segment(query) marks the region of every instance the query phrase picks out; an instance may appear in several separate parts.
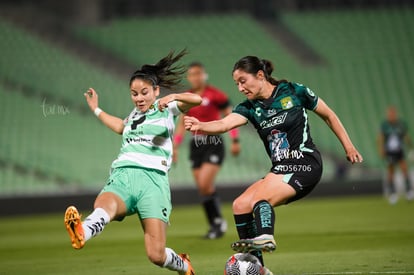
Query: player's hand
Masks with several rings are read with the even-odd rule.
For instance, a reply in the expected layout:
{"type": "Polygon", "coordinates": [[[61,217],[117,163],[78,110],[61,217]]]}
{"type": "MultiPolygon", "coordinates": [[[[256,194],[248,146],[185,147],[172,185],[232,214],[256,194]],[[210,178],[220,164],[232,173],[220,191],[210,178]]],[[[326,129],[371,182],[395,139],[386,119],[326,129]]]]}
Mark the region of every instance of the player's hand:
{"type": "Polygon", "coordinates": [[[84,95],[86,99],[87,103],[92,111],[96,111],[95,110],[98,106],[98,95],[94,89],[93,88],[89,88],[84,94],[84,95]]]}
{"type": "Polygon", "coordinates": [[[200,121],[197,119],[193,117],[188,116],[184,116],[184,125],[186,130],[188,131],[195,132],[200,130],[200,121]]]}
{"type": "Polygon", "coordinates": [[[166,96],[161,98],[158,103],[158,107],[161,112],[165,109],[167,108],[169,103],[175,100],[175,94],[170,94],[166,96]]]}
{"type": "Polygon", "coordinates": [[[241,148],[240,143],[238,142],[232,142],[230,150],[232,155],[234,156],[238,156],[240,154],[241,148]]]}
{"type": "Polygon", "coordinates": [[[346,150],[346,154],[347,160],[351,162],[352,164],[357,163],[361,163],[363,160],[363,158],[361,154],[353,147],[346,150]]]}

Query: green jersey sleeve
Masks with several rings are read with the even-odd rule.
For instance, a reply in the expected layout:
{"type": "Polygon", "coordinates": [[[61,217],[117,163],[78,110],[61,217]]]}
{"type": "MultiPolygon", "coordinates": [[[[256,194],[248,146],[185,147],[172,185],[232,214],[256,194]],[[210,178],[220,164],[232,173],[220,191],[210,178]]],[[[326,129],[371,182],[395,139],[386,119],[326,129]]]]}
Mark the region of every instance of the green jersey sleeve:
{"type": "Polygon", "coordinates": [[[298,98],[301,102],[302,106],[310,110],[315,110],[316,107],[318,102],[318,98],[311,89],[301,84],[293,83],[293,85],[295,89],[296,94],[298,98]]]}
{"type": "Polygon", "coordinates": [[[250,120],[251,116],[250,113],[251,107],[251,103],[246,100],[246,101],[243,102],[235,106],[233,110],[233,113],[236,113],[241,115],[247,119],[250,120]]]}

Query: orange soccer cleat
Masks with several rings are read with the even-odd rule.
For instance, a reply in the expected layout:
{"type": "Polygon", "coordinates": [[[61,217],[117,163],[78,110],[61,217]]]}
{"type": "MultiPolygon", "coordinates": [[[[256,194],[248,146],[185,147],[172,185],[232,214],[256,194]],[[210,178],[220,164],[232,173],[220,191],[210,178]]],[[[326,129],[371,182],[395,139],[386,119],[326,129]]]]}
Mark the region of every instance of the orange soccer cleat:
{"type": "Polygon", "coordinates": [[[82,228],[81,216],[75,206],[69,206],[66,210],[64,219],[65,227],[69,234],[73,248],[77,249],[81,249],[84,245],[85,243],[83,226],[82,228]]]}
{"type": "Polygon", "coordinates": [[[188,270],[187,271],[183,273],[178,273],[181,275],[195,275],[195,273],[194,269],[191,264],[190,258],[188,254],[179,254],[179,255],[182,259],[183,261],[187,263],[188,267],[188,270]]]}

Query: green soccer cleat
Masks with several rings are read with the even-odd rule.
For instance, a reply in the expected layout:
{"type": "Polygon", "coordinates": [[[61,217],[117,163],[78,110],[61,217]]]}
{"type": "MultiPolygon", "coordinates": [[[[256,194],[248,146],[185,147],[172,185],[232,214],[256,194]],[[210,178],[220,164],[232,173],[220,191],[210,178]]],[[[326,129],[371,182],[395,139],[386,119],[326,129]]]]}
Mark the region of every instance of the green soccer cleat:
{"type": "Polygon", "coordinates": [[[241,253],[248,253],[253,251],[272,252],[276,249],[276,243],[273,236],[271,235],[265,234],[252,239],[242,239],[236,242],[232,243],[231,248],[235,251],[241,253]]]}

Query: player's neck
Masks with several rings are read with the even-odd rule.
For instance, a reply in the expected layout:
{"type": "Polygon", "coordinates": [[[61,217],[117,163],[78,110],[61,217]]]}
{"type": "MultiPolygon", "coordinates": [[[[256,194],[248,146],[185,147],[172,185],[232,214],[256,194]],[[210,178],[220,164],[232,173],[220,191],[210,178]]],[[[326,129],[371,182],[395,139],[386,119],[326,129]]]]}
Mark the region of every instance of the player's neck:
{"type": "Polygon", "coordinates": [[[262,88],[258,97],[258,99],[263,100],[269,99],[271,97],[276,86],[271,84],[272,83],[266,82],[265,83],[262,88]]]}
{"type": "Polygon", "coordinates": [[[193,93],[200,95],[203,93],[206,88],[206,85],[203,85],[196,89],[192,89],[193,93]]]}

